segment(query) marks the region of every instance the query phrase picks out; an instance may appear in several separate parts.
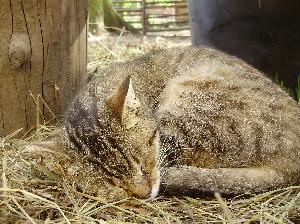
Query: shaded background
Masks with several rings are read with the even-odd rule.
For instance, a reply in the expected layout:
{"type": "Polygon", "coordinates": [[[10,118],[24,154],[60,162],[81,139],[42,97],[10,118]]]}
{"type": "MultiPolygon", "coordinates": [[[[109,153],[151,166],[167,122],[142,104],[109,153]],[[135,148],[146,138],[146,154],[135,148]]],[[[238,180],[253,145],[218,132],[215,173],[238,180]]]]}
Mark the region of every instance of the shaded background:
{"type": "Polygon", "coordinates": [[[189,5],[190,23],[192,35],[192,41],[194,45],[206,44],[212,46],[239,57],[261,70],[273,78],[277,76],[279,80],[283,80],[286,85],[293,89],[297,87],[297,79],[300,72],[300,1],[296,0],[203,0],[189,0],[189,5]]]}

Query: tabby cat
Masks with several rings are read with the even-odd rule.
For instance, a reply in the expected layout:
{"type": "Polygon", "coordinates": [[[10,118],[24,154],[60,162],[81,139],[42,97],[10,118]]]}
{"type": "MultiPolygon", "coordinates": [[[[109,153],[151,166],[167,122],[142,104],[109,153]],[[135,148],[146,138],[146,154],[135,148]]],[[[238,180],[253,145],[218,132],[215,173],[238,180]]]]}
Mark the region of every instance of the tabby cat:
{"type": "Polygon", "coordinates": [[[128,196],[143,198],[154,198],[159,193],[173,195],[188,195],[195,196],[200,194],[217,192],[228,194],[256,193],[300,183],[300,107],[290,96],[260,72],[237,58],[207,47],[184,47],[153,52],[129,62],[116,64],[97,73],[73,102],[66,115],[61,136],[67,154],[74,157],[78,163],[84,164],[73,176],[74,181],[79,183],[85,180],[86,186],[111,200],[128,196]],[[118,189],[116,194],[111,193],[111,189],[118,189]]]}

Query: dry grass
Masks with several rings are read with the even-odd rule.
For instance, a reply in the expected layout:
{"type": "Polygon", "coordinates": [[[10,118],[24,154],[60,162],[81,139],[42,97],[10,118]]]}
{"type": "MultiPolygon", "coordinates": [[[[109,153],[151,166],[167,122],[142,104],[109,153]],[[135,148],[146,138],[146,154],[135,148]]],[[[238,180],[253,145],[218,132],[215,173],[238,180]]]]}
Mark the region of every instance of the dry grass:
{"type": "MultiPolygon", "coordinates": [[[[257,195],[243,196],[225,200],[217,193],[214,198],[195,199],[186,197],[178,198],[171,198],[159,197],[152,201],[131,198],[113,203],[106,203],[100,198],[77,191],[73,185],[39,166],[24,156],[25,146],[41,140],[45,140],[51,138],[57,134],[57,127],[42,126],[32,137],[25,139],[14,139],[14,134],[0,139],[1,184],[0,189],[0,223],[293,223],[300,222],[300,186],[291,187],[257,195]]],[[[103,67],[114,61],[122,61],[141,54],[154,48],[162,48],[174,46],[181,43],[164,39],[160,39],[158,44],[153,40],[140,37],[123,36],[113,37],[107,35],[99,38],[89,45],[89,68],[92,72],[98,67],[103,67]]]]}
{"type": "Polygon", "coordinates": [[[88,71],[93,72],[98,67],[102,68],[111,63],[116,62],[125,61],[132,58],[145,54],[145,53],[155,49],[161,49],[173,47],[178,46],[189,45],[190,43],[189,37],[171,37],[137,36],[129,35],[122,33],[118,36],[113,36],[106,33],[100,36],[93,36],[89,33],[88,64],[88,71]]]}

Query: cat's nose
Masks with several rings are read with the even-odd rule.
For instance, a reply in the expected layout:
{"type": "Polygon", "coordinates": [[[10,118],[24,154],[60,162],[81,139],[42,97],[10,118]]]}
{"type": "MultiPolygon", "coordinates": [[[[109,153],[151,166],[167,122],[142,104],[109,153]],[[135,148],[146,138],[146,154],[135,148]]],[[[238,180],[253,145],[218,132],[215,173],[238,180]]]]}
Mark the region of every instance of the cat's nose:
{"type": "Polygon", "coordinates": [[[148,198],[151,196],[152,189],[149,183],[145,184],[136,186],[130,186],[129,185],[128,190],[132,195],[133,196],[137,198],[143,199],[148,198]]]}

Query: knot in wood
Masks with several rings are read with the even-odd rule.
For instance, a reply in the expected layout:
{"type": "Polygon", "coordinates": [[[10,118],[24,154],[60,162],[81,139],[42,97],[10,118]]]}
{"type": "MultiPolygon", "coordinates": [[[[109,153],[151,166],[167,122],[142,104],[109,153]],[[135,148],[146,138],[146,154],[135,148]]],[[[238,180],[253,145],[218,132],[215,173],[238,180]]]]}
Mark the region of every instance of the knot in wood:
{"type": "Polygon", "coordinates": [[[22,48],[18,47],[13,47],[15,48],[9,49],[9,57],[11,65],[13,69],[16,69],[20,67],[24,64],[26,58],[25,57],[25,52],[22,48]]]}
{"type": "Polygon", "coordinates": [[[13,34],[11,40],[10,39],[9,52],[9,58],[12,68],[15,69],[21,68],[25,63],[29,61],[30,57],[30,41],[28,35],[23,33],[16,33],[18,34],[13,34]]]}

